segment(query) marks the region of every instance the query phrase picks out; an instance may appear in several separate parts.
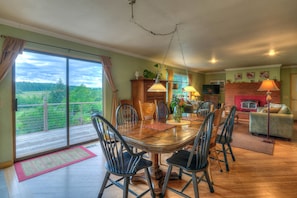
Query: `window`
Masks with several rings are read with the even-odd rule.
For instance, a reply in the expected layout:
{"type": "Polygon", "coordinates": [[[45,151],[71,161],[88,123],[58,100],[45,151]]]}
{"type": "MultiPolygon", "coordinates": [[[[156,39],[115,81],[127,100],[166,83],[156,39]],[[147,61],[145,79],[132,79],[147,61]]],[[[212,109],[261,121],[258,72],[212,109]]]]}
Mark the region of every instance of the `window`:
{"type": "Polygon", "coordinates": [[[173,83],[176,84],[177,84],[177,89],[173,89],[173,95],[177,96],[177,97],[181,98],[181,97],[186,99],[187,97],[187,93],[183,92],[183,87],[187,86],[188,84],[188,79],[187,75],[185,75],[174,73],[173,76],[173,83]]]}

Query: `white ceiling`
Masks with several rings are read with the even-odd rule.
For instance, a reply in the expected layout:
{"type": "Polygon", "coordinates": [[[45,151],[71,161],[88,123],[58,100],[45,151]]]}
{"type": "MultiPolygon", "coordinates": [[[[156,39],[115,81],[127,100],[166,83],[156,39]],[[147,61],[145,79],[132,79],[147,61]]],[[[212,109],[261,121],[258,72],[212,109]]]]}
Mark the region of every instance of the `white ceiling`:
{"type": "MultiPolygon", "coordinates": [[[[297,65],[297,0],[136,0],[134,7],[134,20],[143,26],[154,32],[161,33],[171,32],[178,24],[178,33],[184,54],[186,65],[191,70],[204,72],[221,71],[227,68],[234,68],[275,64],[290,65],[297,65]],[[277,51],[277,55],[270,58],[267,54],[270,49],[277,51]],[[215,57],[218,61],[215,65],[208,61],[215,57]]],[[[91,43],[95,46],[151,60],[162,64],[170,42],[171,36],[158,36],[150,34],[136,25],[131,18],[131,7],[127,0],[8,0],[0,0],[0,23],[57,36],[77,40],[83,43],[91,43]]],[[[181,50],[179,46],[177,33],[175,33],[164,64],[178,67],[184,65],[181,50]]]]}

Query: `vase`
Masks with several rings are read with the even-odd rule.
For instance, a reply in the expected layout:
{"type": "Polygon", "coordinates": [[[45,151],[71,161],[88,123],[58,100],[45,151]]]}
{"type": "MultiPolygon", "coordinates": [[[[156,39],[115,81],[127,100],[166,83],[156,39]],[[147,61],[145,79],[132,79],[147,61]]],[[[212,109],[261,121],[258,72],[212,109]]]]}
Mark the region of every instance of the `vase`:
{"type": "Polygon", "coordinates": [[[183,109],[181,106],[175,106],[174,109],[173,116],[173,120],[174,118],[175,122],[179,122],[177,123],[181,122],[182,115],[183,109]]]}

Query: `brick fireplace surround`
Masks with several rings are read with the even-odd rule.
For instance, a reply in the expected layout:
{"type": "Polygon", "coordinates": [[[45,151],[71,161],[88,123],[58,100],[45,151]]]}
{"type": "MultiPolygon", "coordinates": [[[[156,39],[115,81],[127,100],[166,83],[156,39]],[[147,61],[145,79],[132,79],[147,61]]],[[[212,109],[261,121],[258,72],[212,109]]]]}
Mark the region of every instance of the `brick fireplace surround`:
{"type": "MultiPolygon", "coordinates": [[[[225,88],[225,105],[227,106],[231,106],[235,105],[237,107],[237,111],[240,119],[241,118],[248,119],[248,113],[244,112],[245,113],[241,113],[240,102],[245,99],[250,100],[255,100],[259,102],[259,106],[264,106],[266,103],[266,92],[258,91],[256,90],[260,87],[261,83],[262,82],[250,82],[252,83],[244,82],[242,82],[238,83],[226,83],[225,88]]],[[[280,103],[281,94],[280,91],[273,91],[271,97],[272,95],[272,103],[280,103]]],[[[279,81],[276,81],[276,85],[281,89],[281,85],[279,81]]]]}

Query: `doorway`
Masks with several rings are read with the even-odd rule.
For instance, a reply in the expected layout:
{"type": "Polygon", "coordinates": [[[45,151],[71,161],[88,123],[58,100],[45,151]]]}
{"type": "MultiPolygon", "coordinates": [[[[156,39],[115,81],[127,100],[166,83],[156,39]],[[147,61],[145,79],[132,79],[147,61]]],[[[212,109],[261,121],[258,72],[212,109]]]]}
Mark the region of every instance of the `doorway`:
{"type": "Polygon", "coordinates": [[[22,54],[18,56],[15,62],[14,72],[15,102],[15,160],[22,159],[79,144],[91,141],[97,139],[97,135],[91,123],[91,114],[97,112],[102,113],[102,63],[85,60],[77,59],[32,51],[25,50],[22,54]]]}

